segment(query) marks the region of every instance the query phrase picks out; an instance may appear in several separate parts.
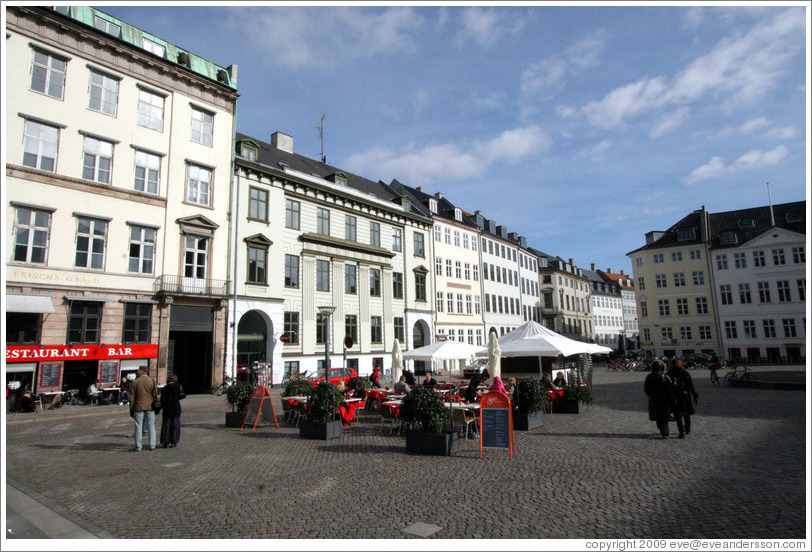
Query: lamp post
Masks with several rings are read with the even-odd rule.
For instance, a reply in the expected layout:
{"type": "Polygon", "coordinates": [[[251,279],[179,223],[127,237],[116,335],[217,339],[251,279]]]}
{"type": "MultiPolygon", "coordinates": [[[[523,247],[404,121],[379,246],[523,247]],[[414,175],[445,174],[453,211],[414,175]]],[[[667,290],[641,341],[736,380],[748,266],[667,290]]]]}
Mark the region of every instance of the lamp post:
{"type": "MultiPolygon", "coordinates": [[[[331,315],[333,314],[336,308],[335,306],[318,306],[319,313],[324,317],[324,320],[325,362],[324,366],[325,370],[325,382],[329,384],[330,362],[330,327],[329,323],[331,315]]],[[[332,420],[335,421],[335,412],[333,411],[332,416],[332,420]]],[[[334,402],[335,402],[335,387],[333,387],[334,402]]]]}

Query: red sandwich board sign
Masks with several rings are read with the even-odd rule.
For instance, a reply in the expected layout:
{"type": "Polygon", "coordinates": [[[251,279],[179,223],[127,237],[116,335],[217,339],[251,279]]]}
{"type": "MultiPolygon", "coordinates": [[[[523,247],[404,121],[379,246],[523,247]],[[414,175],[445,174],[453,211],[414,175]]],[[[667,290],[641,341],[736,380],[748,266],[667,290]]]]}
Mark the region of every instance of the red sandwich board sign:
{"type": "Polygon", "coordinates": [[[252,392],[246,414],[244,418],[241,430],[245,427],[246,423],[254,425],[252,431],[254,431],[262,416],[262,420],[265,425],[272,419],[276,424],[277,429],[279,426],[272,400],[269,392],[267,388],[263,386],[256,386],[252,392]]]}
{"type": "Polygon", "coordinates": [[[511,460],[514,448],[512,413],[512,407],[510,399],[506,394],[498,391],[491,391],[484,394],[480,401],[480,459],[483,449],[509,449],[511,460]]]}

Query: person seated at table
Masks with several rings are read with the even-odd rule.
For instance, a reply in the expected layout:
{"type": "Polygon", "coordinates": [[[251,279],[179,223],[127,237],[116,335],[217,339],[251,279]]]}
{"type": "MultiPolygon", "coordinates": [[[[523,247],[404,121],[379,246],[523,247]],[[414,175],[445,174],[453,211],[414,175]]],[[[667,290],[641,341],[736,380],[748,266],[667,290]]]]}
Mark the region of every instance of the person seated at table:
{"type": "Polygon", "coordinates": [[[358,381],[356,383],[356,387],[352,394],[352,398],[366,399],[367,393],[363,386],[362,382],[358,381]]]}
{"type": "Polygon", "coordinates": [[[508,392],[502,381],[501,376],[494,377],[493,382],[488,391],[498,391],[507,394],[508,392]]]}
{"type": "Polygon", "coordinates": [[[126,376],[122,376],[120,384],[119,399],[118,405],[129,404],[129,398],[130,380],[128,380],[126,376]]]}
{"type": "Polygon", "coordinates": [[[86,392],[86,396],[90,399],[91,403],[94,402],[98,404],[101,394],[100,390],[98,386],[98,379],[94,379],[88,387],[86,392]]]}
{"type": "Polygon", "coordinates": [[[556,377],[553,381],[553,385],[559,388],[561,388],[567,385],[567,381],[563,372],[564,371],[561,371],[557,372],[556,377]]]}
{"type": "Polygon", "coordinates": [[[405,375],[401,375],[399,381],[394,384],[393,389],[396,394],[407,394],[410,390],[410,386],[406,383],[406,379],[405,375]]]}
{"type": "Polygon", "coordinates": [[[346,388],[345,382],[343,380],[339,380],[339,381],[336,385],[337,389],[339,393],[345,394],[349,391],[346,388]]]}
{"type": "Polygon", "coordinates": [[[425,374],[425,378],[423,384],[424,388],[425,387],[433,388],[437,386],[437,380],[433,378],[432,372],[428,370],[425,374]]]}
{"type": "Polygon", "coordinates": [[[556,390],[556,386],[550,381],[549,377],[546,373],[542,375],[541,381],[542,385],[545,389],[552,390],[556,390]]]}

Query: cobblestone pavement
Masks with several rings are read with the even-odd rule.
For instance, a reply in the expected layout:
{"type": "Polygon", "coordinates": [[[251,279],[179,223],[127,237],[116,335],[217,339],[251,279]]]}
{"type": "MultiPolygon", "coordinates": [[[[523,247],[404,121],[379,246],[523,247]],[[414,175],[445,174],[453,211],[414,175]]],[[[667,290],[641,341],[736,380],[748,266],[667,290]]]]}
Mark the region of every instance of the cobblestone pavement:
{"type": "Polygon", "coordinates": [[[513,460],[502,450],[486,451],[480,460],[477,440],[463,440],[460,452],[451,458],[406,454],[404,437],[382,432],[379,415],[364,411],[339,440],[319,441],[300,439],[297,429],[281,421],[280,389],[272,390],[281,425],[242,430],[225,428],[226,398],[195,394],[183,401],[182,439],[177,448],[132,452],[132,421],[125,406],[66,407],[41,413],[6,416],[6,483],[100,538],[341,538],[399,539],[421,538],[408,531],[420,522],[440,527],[429,538],[477,539],[628,538],[807,538],[806,452],[806,392],[712,387],[705,370],[692,372],[700,397],[690,437],[661,440],[654,424],[648,420],[642,383],[646,373],[612,372],[596,366],[593,380],[595,401],[585,413],[545,415],[543,427],[516,434],[513,460]]]}

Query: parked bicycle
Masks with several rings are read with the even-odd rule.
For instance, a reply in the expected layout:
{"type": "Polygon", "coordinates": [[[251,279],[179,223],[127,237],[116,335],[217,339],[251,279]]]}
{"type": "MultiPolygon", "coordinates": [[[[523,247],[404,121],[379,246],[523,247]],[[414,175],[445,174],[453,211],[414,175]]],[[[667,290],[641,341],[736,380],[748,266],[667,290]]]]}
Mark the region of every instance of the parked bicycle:
{"type": "Polygon", "coordinates": [[[230,377],[224,373],[224,378],[223,382],[211,388],[212,395],[221,396],[225,392],[226,392],[229,387],[235,383],[235,378],[230,377]]]}
{"type": "Polygon", "coordinates": [[[747,386],[751,381],[750,371],[746,364],[734,361],[734,362],[728,366],[733,368],[725,376],[725,381],[729,386],[738,387],[747,386]],[[740,367],[742,370],[738,371],[740,367]]]}

